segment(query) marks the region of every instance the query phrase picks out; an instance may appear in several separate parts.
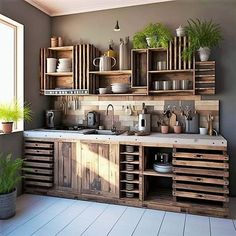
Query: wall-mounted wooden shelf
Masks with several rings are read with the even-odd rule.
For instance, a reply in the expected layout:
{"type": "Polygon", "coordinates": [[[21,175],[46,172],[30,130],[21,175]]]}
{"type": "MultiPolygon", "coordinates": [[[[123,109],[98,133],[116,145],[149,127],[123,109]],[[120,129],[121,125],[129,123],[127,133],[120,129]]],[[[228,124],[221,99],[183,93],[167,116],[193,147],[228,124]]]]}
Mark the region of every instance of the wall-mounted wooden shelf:
{"type": "Polygon", "coordinates": [[[128,75],[132,73],[132,71],[130,70],[113,70],[111,71],[92,71],[88,72],[91,74],[100,75],[128,75]]]}
{"type": "Polygon", "coordinates": [[[190,73],[193,72],[193,69],[188,69],[184,70],[161,70],[149,71],[147,72],[152,74],[159,73],[164,73],[162,74],[167,73],[177,73],[190,72],[190,73]]]}
{"type": "Polygon", "coordinates": [[[152,176],[154,176],[167,177],[172,178],[173,177],[173,173],[163,173],[157,172],[151,169],[146,169],[148,170],[143,171],[143,175],[152,176]]]}
{"type": "Polygon", "coordinates": [[[57,51],[67,51],[71,50],[72,51],[73,50],[73,46],[65,46],[61,47],[51,47],[47,48],[50,50],[57,51]]]}
{"type": "Polygon", "coordinates": [[[52,73],[46,73],[46,75],[53,76],[73,76],[73,72],[56,72],[52,73]]]}

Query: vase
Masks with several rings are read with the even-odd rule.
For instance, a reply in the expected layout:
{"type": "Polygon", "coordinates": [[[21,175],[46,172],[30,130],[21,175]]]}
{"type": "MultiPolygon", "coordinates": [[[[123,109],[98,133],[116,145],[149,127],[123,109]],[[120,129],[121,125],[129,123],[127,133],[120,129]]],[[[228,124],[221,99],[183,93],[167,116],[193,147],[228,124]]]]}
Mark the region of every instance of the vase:
{"type": "Polygon", "coordinates": [[[200,61],[208,61],[210,54],[211,51],[210,48],[206,47],[200,47],[198,51],[199,53],[200,61]]]}
{"type": "Polygon", "coordinates": [[[2,122],[2,131],[6,134],[12,133],[13,122],[2,122]]]}
{"type": "Polygon", "coordinates": [[[7,219],[13,217],[15,215],[16,203],[16,189],[14,189],[14,191],[10,193],[4,194],[0,194],[0,210],[1,208],[0,215],[0,220],[7,219]]]}

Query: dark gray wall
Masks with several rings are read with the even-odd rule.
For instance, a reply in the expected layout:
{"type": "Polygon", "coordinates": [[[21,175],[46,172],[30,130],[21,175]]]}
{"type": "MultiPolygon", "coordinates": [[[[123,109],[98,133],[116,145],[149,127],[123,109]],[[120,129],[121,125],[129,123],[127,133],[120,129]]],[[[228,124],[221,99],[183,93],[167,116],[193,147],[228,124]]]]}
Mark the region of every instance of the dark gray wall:
{"type": "Polygon", "coordinates": [[[184,1],[177,1],[126,8],[71,15],[67,16],[55,17],[52,20],[52,31],[53,35],[61,36],[66,39],[67,43],[88,42],[94,44],[101,49],[106,49],[108,44],[109,39],[113,39],[117,45],[120,37],[131,36],[137,31],[141,30],[145,25],[151,22],[163,22],[173,30],[180,25],[185,25],[187,19],[191,18],[212,19],[221,25],[224,37],[224,41],[221,43],[219,48],[215,48],[213,52],[212,59],[216,59],[217,73],[217,95],[210,97],[210,99],[221,99],[221,133],[229,141],[229,147],[231,175],[231,194],[236,196],[236,182],[234,181],[236,177],[236,158],[232,155],[236,153],[236,128],[235,130],[236,111],[234,103],[236,100],[236,88],[235,71],[236,51],[235,47],[236,37],[236,31],[234,27],[236,24],[236,0],[226,0],[222,1],[218,0],[186,0],[184,1]],[[117,33],[113,31],[114,26],[117,19],[119,20],[121,31],[117,33]]]}
{"type": "MultiPolygon", "coordinates": [[[[49,101],[47,97],[41,96],[39,94],[39,51],[40,47],[48,47],[51,34],[51,18],[37,9],[22,0],[0,0],[0,13],[24,25],[24,79],[25,101],[31,103],[31,107],[33,112],[33,119],[31,123],[26,124],[26,129],[30,129],[40,127],[42,127],[44,122],[43,117],[43,111],[49,107],[49,101]]],[[[0,152],[13,153],[13,157],[22,157],[22,152],[23,136],[22,132],[6,135],[0,135],[0,152]]]]}

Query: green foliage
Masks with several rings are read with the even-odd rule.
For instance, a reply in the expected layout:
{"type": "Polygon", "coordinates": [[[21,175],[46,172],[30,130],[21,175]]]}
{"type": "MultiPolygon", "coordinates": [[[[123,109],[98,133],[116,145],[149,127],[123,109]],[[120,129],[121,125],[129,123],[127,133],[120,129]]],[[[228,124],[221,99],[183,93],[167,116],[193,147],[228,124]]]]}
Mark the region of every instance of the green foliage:
{"type": "Polygon", "coordinates": [[[16,122],[19,120],[23,119],[27,121],[30,121],[32,118],[32,114],[29,105],[26,105],[23,107],[22,108],[18,102],[12,102],[14,103],[6,104],[0,104],[0,120],[7,122],[16,122]]]}
{"type": "Polygon", "coordinates": [[[147,48],[148,46],[146,40],[146,38],[150,38],[150,47],[156,48],[159,47],[167,48],[168,46],[168,42],[172,39],[172,35],[170,31],[167,27],[160,23],[154,23],[156,24],[151,23],[145,27],[144,30],[136,33],[133,38],[133,44],[134,48],[147,48]]]}
{"type": "Polygon", "coordinates": [[[13,160],[11,154],[5,155],[2,153],[0,153],[0,194],[6,194],[12,192],[16,187],[16,186],[21,179],[22,178],[19,172],[20,172],[22,168],[23,160],[18,158],[18,159],[13,160]]]}
{"type": "Polygon", "coordinates": [[[190,59],[193,54],[201,47],[206,47],[211,48],[218,45],[220,40],[222,40],[222,37],[220,25],[212,22],[212,20],[208,21],[204,20],[205,21],[201,21],[198,19],[195,20],[191,19],[189,21],[188,19],[188,24],[185,28],[185,31],[189,37],[190,42],[190,46],[183,52],[183,58],[186,59],[190,59]]]}

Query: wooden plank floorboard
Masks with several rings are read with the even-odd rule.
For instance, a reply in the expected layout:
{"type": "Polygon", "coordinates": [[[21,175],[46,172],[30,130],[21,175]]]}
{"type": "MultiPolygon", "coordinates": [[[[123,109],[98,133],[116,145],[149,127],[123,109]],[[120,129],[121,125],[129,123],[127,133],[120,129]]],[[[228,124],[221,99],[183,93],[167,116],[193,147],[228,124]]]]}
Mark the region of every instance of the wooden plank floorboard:
{"type": "Polygon", "coordinates": [[[93,203],[86,209],[87,210],[77,217],[69,224],[56,235],[58,235],[63,236],[61,235],[68,236],[76,236],[80,235],[87,230],[90,225],[94,223],[94,222],[105,210],[108,206],[108,204],[97,203],[93,203]]]}
{"type": "Polygon", "coordinates": [[[210,231],[210,224],[209,217],[193,215],[186,215],[186,219],[184,231],[184,236],[210,236],[211,232],[210,231]]]}
{"type": "Polygon", "coordinates": [[[109,233],[108,235],[111,236],[129,236],[133,233],[143,214],[145,210],[145,209],[131,207],[127,207],[127,208],[124,213],[117,222],[109,233]]]}
{"type": "Polygon", "coordinates": [[[211,232],[211,236],[236,236],[236,231],[232,220],[231,219],[227,219],[217,218],[210,217],[211,232]]]}
{"type": "Polygon", "coordinates": [[[150,210],[148,209],[147,211],[146,209],[142,217],[133,234],[133,236],[142,236],[146,235],[151,236],[156,236],[162,223],[165,213],[164,211],[150,210]]]}
{"type": "Polygon", "coordinates": [[[15,215],[14,218],[12,218],[6,221],[6,224],[10,223],[8,224],[11,226],[7,227],[7,224],[5,228],[3,225],[3,232],[0,232],[4,234],[4,235],[9,233],[11,232],[18,227],[24,224],[28,221],[36,216],[52,205],[59,200],[57,199],[59,198],[54,198],[48,197],[50,198],[46,198],[41,201],[37,202],[33,205],[31,205],[25,209],[22,210],[15,215]]]}
{"type": "Polygon", "coordinates": [[[53,219],[39,229],[34,233],[32,234],[35,236],[48,236],[55,235],[65,227],[83,212],[92,204],[91,202],[81,201],[75,201],[77,202],[66,209],[66,210],[62,212],[53,219]]]}
{"type": "Polygon", "coordinates": [[[18,227],[12,232],[9,234],[8,235],[12,236],[27,235],[31,235],[40,228],[49,222],[56,216],[67,209],[70,206],[76,203],[76,200],[60,199],[58,199],[54,204],[50,206],[42,212],[24,224],[18,227]]]}
{"type": "Polygon", "coordinates": [[[113,205],[109,205],[108,207],[96,220],[82,235],[84,236],[107,235],[112,228],[116,223],[125,211],[128,208],[124,206],[113,205]]]}
{"type": "Polygon", "coordinates": [[[185,223],[185,219],[186,215],[184,214],[170,212],[166,212],[164,219],[159,232],[158,235],[159,236],[183,236],[183,232],[185,223]]]}

